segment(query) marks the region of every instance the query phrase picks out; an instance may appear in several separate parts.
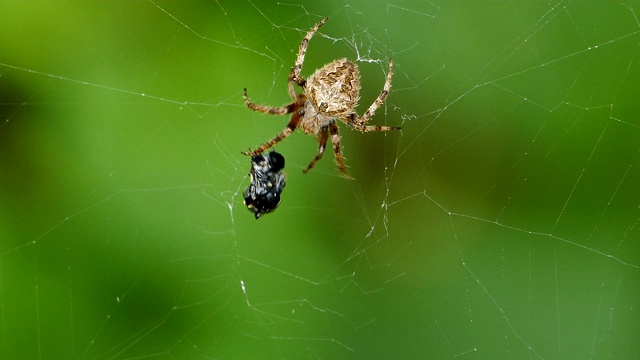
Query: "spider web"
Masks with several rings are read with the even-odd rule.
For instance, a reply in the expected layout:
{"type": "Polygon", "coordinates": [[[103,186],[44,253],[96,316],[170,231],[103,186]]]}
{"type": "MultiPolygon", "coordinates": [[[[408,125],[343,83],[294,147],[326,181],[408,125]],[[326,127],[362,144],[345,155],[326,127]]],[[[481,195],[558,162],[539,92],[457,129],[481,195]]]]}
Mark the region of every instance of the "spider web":
{"type": "Polygon", "coordinates": [[[634,359],[639,357],[640,205],[640,81],[638,1],[484,3],[397,1],[376,5],[364,1],[275,3],[267,5],[249,1],[174,2],[149,0],[86,5],[82,2],[4,3],[0,24],[0,147],[0,197],[0,357],[118,359],[145,358],[289,358],[634,359]],[[278,106],[288,102],[286,79],[303,35],[324,16],[331,18],[311,40],[302,75],[344,55],[357,62],[362,76],[361,114],[382,89],[389,57],[393,57],[395,72],[391,94],[370,123],[403,127],[401,132],[360,134],[341,127],[342,142],[353,181],[341,179],[329,152],[308,175],[301,173],[318,149],[312,137],[294,134],[276,147],[287,159],[287,184],[279,210],[256,221],[242,204],[242,192],[248,184],[249,160],[239,152],[264,142],[283,128],[288,119],[253,113],[242,104],[242,88],[247,87],[254,102],[278,106]]]}

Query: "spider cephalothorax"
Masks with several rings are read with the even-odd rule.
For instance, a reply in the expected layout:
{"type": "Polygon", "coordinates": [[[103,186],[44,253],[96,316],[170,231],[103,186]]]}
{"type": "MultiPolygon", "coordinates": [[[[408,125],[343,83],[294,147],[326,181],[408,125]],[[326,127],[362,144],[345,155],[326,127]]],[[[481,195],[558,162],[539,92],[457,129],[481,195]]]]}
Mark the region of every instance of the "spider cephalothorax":
{"type": "Polygon", "coordinates": [[[303,172],[310,171],[322,157],[328,140],[330,136],[338,167],[343,176],[349,178],[341,151],[339,129],[336,120],[340,120],[353,129],[363,132],[396,130],[401,128],[375,125],[366,125],[377,109],[385,100],[390,90],[393,71],[393,61],[389,60],[387,77],[382,91],[374,102],[360,118],[355,111],[359,100],[360,82],[360,77],[357,65],[345,58],[337,59],[317,70],[306,80],[300,76],[303,63],[309,41],[318,29],[326,22],[328,18],[324,18],[312,28],[302,40],[296,61],[289,76],[288,83],[288,92],[294,102],[288,105],[280,107],[273,107],[255,104],[249,100],[246,89],[244,89],[244,99],[246,106],[255,111],[275,115],[293,114],[286,128],[270,140],[253,150],[242,154],[253,156],[260,154],[270,148],[291,134],[298,127],[307,134],[315,136],[319,143],[318,153],[303,172]],[[299,94],[295,92],[294,83],[303,88],[303,93],[299,94]]]}

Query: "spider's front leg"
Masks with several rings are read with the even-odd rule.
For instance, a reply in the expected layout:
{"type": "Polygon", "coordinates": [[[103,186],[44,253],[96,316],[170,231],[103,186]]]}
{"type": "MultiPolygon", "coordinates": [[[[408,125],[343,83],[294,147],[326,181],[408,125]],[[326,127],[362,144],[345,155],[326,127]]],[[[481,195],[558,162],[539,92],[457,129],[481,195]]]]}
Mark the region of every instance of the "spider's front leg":
{"type": "Polygon", "coordinates": [[[271,139],[266,142],[255,149],[243,152],[241,152],[243,155],[254,156],[262,153],[266,150],[271,148],[284,139],[293,133],[293,132],[297,127],[302,115],[302,109],[298,103],[293,103],[294,110],[291,118],[286,128],[271,139]]]}
{"type": "Polygon", "coordinates": [[[247,94],[247,88],[244,89],[243,97],[245,105],[250,109],[254,111],[274,115],[285,115],[294,112],[296,108],[296,104],[294,103],[284,106],[278,107],[274,107],[256,104],[250,101],[247,94]]]}
{"type": "Polygon", "coordinates": [[[318,30],[328,19],[328,17],[325,17],[312,28],[303,39],[300,46],[296,61],[292,70],[291,75],[291,79],[297,84],[304,87],[305,80],[300,77],[300,74],[304,60],[309,41],[312,37],[318,30]]]}
{"type": "Polygon", "coordinates": [[[288,78],[288,92],[291,98],[295,100],[296,100],[301,96],[296,93],[295,88],[295,84],[297,84],[303,88],[304,88],[305,84],[306,84],[306,80],[300,77],[298,77],[298,81],[294,80],[294,70],[293,67],[288,78]]]}

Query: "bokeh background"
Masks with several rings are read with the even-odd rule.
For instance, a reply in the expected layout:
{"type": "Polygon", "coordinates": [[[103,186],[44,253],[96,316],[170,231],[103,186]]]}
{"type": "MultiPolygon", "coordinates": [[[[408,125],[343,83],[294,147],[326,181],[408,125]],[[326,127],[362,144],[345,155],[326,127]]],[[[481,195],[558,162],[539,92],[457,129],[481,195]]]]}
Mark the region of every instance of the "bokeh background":
{"type": "Polygon", "coordinates": [[[640,225],[640,56],[639,1],[393,1],[375,4],[365,1],[138,1],[74,2],[0,2],[0,359],[392,359],[640,359],[640,225]],[[389,57],[396,63],[392,92],[371,123],[403,126],[402,132],[359,134],[342,126],[342,142],[354,182],[339,177],[330,151],[309,175],[300,173],[316,153],[317,145],[312,137],[295,134],[276,148],[286,156],[288,180],[279,209],[256,221],[241,203],[250,163],[239,151],[258,145],[284,128],[288,118],[257,114],[243,107],[242,89],[246,86],[253,101],[277,106],[289,102],[285,84],[302,36],[325,15],[331,18],[310,43],[302,75],[342,56],[356,60],[362,75],[361,113],[381,90],[389,57]]]}

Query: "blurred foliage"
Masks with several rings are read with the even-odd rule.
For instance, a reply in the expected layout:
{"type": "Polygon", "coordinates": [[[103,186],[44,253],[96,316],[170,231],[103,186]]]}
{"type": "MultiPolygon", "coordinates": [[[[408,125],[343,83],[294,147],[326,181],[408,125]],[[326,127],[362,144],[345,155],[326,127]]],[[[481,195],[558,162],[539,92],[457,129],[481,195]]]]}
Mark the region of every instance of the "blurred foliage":
{"type": "Polygon", "coordinates": [[[218,1],[0,2],[0,266],[0,358],[390,358],[507,358],[632,359],[640,357],[638,308],[640,269],[638,172],[640,129],[637,4],[622,2],[390,2],[381,5],[363,1],[270,3],[218,1]],[[247,110],[241,101],[244,86],[254,102],[275,105],[287,103],[286,80],[304,33],[325,15],[331,18],[310,43],[302,75],[343,55],[358,60],[362,77],[361,112],[375,99],[383,85],[388,57],[396,64],[392,92],[371,123],[403,126],[403,132],[358,134],[342,126],[342,141],[354,181],[340,179],[329,150],[311,174],[300,173],[318,150],[313,138],[296,133],[277,147],[287,158],[288,181],[279,210],[256,221],[242,204],[242,192],[248,183],[249,160],[239,152],[262,143],[286,126],[287,118],[262,115],[247,110]]]}

